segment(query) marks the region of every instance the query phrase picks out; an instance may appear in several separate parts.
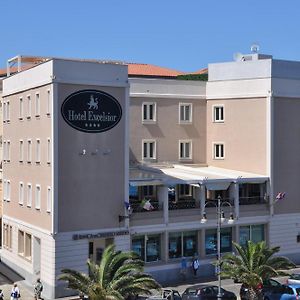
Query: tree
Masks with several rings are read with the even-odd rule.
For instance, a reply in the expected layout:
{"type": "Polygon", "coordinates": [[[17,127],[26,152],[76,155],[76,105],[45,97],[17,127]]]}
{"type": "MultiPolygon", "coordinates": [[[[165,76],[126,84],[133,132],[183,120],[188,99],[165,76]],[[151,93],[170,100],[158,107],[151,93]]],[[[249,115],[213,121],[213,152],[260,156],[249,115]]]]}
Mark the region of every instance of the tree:
{"type": "Polygon", "coordinates": [[[221,275],[227,277],[234,279],[238,279],[243,284],[248,287],[250,299],[259,299],[261,296],[259,286],[264,280],[281,275],[286,275],[288,274],[282,270],[286,270],[295,267],[295,264],[285,257],[274,255],[280,251],[280,247],[269,248],[264,241],[257,243],[253,243],[252,241],[248,241],[245,247],[233,242],[237,255],[233,254],[225,254],[221,261],[222,267],[221,275]]]}
{"type": "Polygon", "coordinates": [[[115,251],[114,245],[110,245],[104,250],[102,258],[99,264],[96,264],[88,260],[89,275],[81,273],[77,271],[69,269],[63,269],[62,272],[58,279],[68,281],[68,288],[76,290],[87,295],[90,300],[104,300],[108,299],[113,300],[123,300],[127,298],[138,294],[151,295],[151,289],[160,289],[160,286],[150,275],[143,272],[144,262],[140,260],[137,254],[133,252],[127,252],[115,251]]]}

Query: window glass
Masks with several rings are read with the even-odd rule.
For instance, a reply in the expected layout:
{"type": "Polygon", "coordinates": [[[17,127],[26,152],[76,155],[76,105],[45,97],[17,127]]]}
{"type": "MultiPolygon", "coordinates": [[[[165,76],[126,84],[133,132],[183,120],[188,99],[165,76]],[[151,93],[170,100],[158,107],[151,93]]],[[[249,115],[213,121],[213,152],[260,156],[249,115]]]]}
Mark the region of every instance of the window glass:
{"type": "Polygon", "coordinates": [[[183,232],[183,256],[188,257],[194,256],[196,252],[197,254],[197,232],[183,232]]]}
{"type": "Polygon", "coordinates": [[[169,233],[169,258],[178,258],[182,256],[182,234],[180,233],[169,233]]]}
{"type": "Polygon", "coordinates": [[[160,235],[155,235],[151,236],[148,236],[148,240],[146,242],[147,246],[146,247],[146,261],[149,262],[156,261],[160,260],[160,239],[160,235]]]}
{"type": "Polygon", "coordinates": [[[255,243],[260,242],[264,240],[264,225],[252,225],[251,228],[251,240],[255,243]]]}
{"type": "Polygon", "coordinates": [[[136,237],[132,239],[132,251],[133,251],[139,255],[144,262],[145,258],[145,240],[144,236],[140,237],[136,237]]]}
{"type": "Polygon", "coordinates": [[[242,246],[246,246],[248,240],[250,240],[250,226],[241,226],[240,229],[240,245],[242,246]]]}
{"type": "MultiPolygon", "coordinates": [[[[217,254],[217,230],[215,229],[210,229],[205,231],[205,251],[206,255],[217,254]]],[[[232,232],[231,228],[221,228],[221,253],[230,252],[232,252],[232,232]]]]}

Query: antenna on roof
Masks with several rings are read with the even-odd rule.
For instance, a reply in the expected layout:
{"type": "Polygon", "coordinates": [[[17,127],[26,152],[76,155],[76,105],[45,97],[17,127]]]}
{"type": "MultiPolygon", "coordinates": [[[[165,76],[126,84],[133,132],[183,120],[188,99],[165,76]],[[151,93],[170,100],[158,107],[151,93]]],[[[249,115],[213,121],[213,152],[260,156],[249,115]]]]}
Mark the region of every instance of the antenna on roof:
{"type": "Polygon", "coordinates": [[[254,43],[250,46],[252,47],[250,48],[252,53],[259,53],[257,52],[261,49],[258,48],[260,48],[258,44],[259,43],[254,43]]]}

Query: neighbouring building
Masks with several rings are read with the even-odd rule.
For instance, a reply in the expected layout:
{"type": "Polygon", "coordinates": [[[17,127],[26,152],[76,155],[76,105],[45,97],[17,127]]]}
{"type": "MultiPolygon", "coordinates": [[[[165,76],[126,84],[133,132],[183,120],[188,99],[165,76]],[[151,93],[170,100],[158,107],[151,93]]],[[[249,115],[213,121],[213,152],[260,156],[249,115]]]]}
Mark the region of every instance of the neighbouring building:
{"type": "Polygon", "coordinates": [[[297,196],[297,179],[300,175],[299,142],[300,126],[297,121],[300,110],[300,63],[273,59],[270,55],[254,54],[240,57],[234,62],[208,64],[208,81],[183,80],[181,72],[148,65],[50,58],[28,59],[33,65],[17,71],[3,80],[3,244],[1,260],[24,276],[30,283],[40,276],[45,286],[45,299],[66,295],[65,284],[56,280],[62,268],[70,268],[87,273],[86,259],[99,261],[105,247],[113,242],[118,250],[135,250],[146,263],[146,270],[162,282],[174,280],[179,276],[180,258],[199,255],[202,274],[212,274],[212,264],[217,254],[216,208],[212,205],[219,196],[222,200],[222,208],[227,217],[232,213],[236,221],[223,223],[221,233],[221,253],[232,252],[232,240],[244,245],[247,240],[260,241],[265,239],[270,246],[281,246],[281,253],[299,263],[300,221],[300,208],[297,196]],[[284,199],[275,200],[279,192],[286,193],[284,199]],[[209,222],[199,222],[205,212],[209,222]]]}

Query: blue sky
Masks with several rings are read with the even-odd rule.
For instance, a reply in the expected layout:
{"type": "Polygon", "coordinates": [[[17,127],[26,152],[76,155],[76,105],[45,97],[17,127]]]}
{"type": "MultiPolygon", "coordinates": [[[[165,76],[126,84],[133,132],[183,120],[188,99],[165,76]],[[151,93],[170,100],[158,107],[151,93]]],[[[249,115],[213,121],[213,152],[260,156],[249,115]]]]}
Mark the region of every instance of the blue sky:
{"type": "Polygon", "coordinates": [[[208,63],[232,60],[233,54],[238,52],[249,53],[251,44],[255,42],[259,44],[261,53],[272,54],[275,58],[295,60],[300,60],[300,19],[299,14],[300,0],[253,0],[249,1],[239,0],[126,0],[51,0],[0,0],[1,21],[0,66],[4,67],[7,59],[18,54],[28,55],[107,59],[154,64],[184,71],[193,71],[207,66],[208,63]]]}

